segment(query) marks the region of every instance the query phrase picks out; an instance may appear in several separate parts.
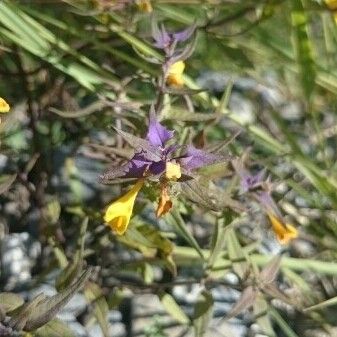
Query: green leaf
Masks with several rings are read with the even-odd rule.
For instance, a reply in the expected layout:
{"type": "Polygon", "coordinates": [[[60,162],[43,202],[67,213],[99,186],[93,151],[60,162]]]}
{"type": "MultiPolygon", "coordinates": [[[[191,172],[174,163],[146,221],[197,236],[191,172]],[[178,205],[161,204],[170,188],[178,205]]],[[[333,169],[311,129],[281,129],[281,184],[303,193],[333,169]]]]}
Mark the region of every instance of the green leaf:
{"type": "Polygon", "coordinates": [[[9,293],[3,292],[5,293],[0,293],[0,303],[6,313],[14,310],[24,304],[24,301],[22,297],[14,293],[9,293]]]}
{"type": "Polygon", "coordinates": [[[128,246],[138,250],[142,252],[146,256],[154,256],[158,252],[163,256],[167,256],[171,254],[173,250],[173,245],[171,241],[164,237],[158,229],[153,226],[146,224],[142,224],[137,226],[131,226],[125,234],[125,235],[118,237],[118,240],[128,246]]]}
{"type": "Polygon", "coordinates": [[[210,254],[208,258],[207,264],[207,268],[212,268],[215,262],[219,256],[222,251],[226,241],[225,240],[225,231],[229,228],[227,227],[228,223],[228,218],[222,217],[223,218],[218,218],[215,226],[213,232],[210,248],[210,254]]]}
{"type": "Polygon", "coordinates": [[[64,323],[58,319],[54,319],[45,325],[34,332],[34,336],[37,337],[75,337],[75,335],[71,329],[64,323]]]}
{"type": "Polygon", "coordinates": [[[307,15],[303,7],[302,0],[291,0],[292,8],[291,16],[293,31],[292,35],[295,53],[295,55],[299,68],[300,77],[303,90],[306,98],[309,102],[315,86],[316,71],[313,56],[313,50],[311,42],[309,37],[308,30],[308,20],[307,15]]]}
{"type": "Polygon", "coordinates": [[[103,333],[104,337],[110,337],[110,329],[108,320],[107,316],[109,312],[108,304],[106,300],[100,287],[96,284],[90,281],[86,286],[84,292],[85,296],[89,302],[93,304],[94,306],[93,312],[96,319],[103,333]]]}
{"type": "Polygon", "coordinates": [[[334,297],[324,301],[317,304],[304,309],[302,309],[306,312],[308,311],[319,310],[324,309],[324,308],[337,305],[337,297],[334,297]]]}
{"type": "Polygon", "coordinates": [[[82,269],[83,263],[84,246],[85,240],[85,236],[88,224],[88,216],[82,222],[79,235],[77,242],[76,252],[72,262],[67,264],[66,268],[61,272],[56,281],[56,288],[59,292],[64,289],[70,285],[78,276],[82,269]]]}
{"type": "Polygon", "coordinates": [[[264,335],[272,337],[277,337],[272,326],[272,324],[268,312],[269,314],[269,308],[268,304],[262,296],[258,296],[253,306],[254,316],[255,314],[256,320],[257,322],[264,335]]]}
{"type": "Polygon", "coordinates": [[[62,117],[67,118],[77,118],[84,117],[101,110],[105,105],[102,101],[97,101],[84,108],[77,111],[69,111],[65,112],[54,108],[50,108],[49,110],[54,113],[62,117]]]}
{"type": "Polygon", "coordinates": [[[57,262],[59,267],[62,269],[66,268],[68,264],[68,260],[63,250],[63,249],[58,242],[55,241],[55,239],[50,237],[48,240],[49,245],[51,246],[57,262]]]}
{"type": "Polygon", "coordinates": [[[213,298],[210,292],[206,290],[202,290],[197,299],[194,309],[194,315],[193,324],[195,333],[195,337],[203,337],[208,327],[213,315],[213,307],[214,303],[213,298]]]}
{"type": "Polygon", "coordinates": [[[178,232],[180,236],[184,238],[198,253],[203,260],[204,257],[202,251],[199,245],[195,239],[191,234],[187,228],[187,227],[183,219],[178,211],[173,209],[170,213],[166,214],[165,217],[166,221],[178,232]]]}
{"type": "Polygon", "coordinates": [[[284,320],[277,310],[272,307],[269,306],[268,311],[272,319],[273,319],[283,332],[285,336],[290,337],[299,337],[292,329],[288,324],[287,321],[284,320]]]}
{"type": "Polygon", "coordinates": [[[6,176],[2,176],[0,180],[0,195],[6,192],[11,186],[14,182],[17,176],[16,174],[12,174],[14,175],[6,176]]]}
{"type": "Polygon", "coordinates": [[[242,248],[238,240],[235,232],[233,228],[229,228],[226,232],[225,238],[226,242],[227,251],[229,256],[229,258],[233,265],[233,268],[236,274],[242,279],[246,273],[247,272],[247,268],[246,257],[242,248]]]}
{"type": "Polygon", "coordinates": [[[5,28],[0,28],[0,35],[14,43],[23,49],[51,64],[58,69],[72,77],[90,91],[94,91],[97,86],[101,86],[108,81],[114,81],[113,77],[102,72],[101,68],[93,62],[84,56],[79,54],[58,37],[31,17],[23,12],[19,7],[8,2],[0,2],[0,22],[5,28]],[[72,55],[70,59],[64,58],[64,53],[72,55]]]}
{"type": "MultiPolygon", "coordinates": [[[[44,296],[38,301],[35,299],[30,303],[27,304],[33,308],[28,310],[26,310],[29,314],[27,318],[27,322],[24,326],[24,331],[31,331],[36,329],[42,326],[55,317],[55,316],[69,301],[73,297],[77,291],[80,291],[83,286],[87,281],[93,272],[95,268],[89,268],[83,272],[79,278],[70,286],[65,289],[61,292],[51,297],[44,296]],[[33,302],[36,305],[32,306],[33,302]]],[[[18,316],[22,315],[22,313],[19,313],[18,316]]]]}
{"type": "Polygon", "coordinates": [[[180,323],[183,324],[189,324],[190,320],[189,319],[185,313],[180,307],[175,300],[171,295],[165,292],[161,292],[158,296],[163,306],[167,312],[168,313],[176,320],[180,323]]]}

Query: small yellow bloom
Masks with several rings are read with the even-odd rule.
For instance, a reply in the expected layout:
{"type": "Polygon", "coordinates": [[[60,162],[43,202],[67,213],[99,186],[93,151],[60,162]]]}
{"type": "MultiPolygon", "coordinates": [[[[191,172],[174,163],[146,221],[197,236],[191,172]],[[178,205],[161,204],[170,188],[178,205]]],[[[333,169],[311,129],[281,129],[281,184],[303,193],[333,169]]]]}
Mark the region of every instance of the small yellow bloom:
{"type": "Polygon", "coordinates": [[[170,162],[166,162],[166,166],[165,175],[168,180],[176,180],[180,178],[181,176],[181,168],[179,164],[177,163],[170,162]]]}
{"type": "Polygon", "coordinates": [[[107,209],[104,216],[104,220],[118,235],[122,235],[126,230],[130,221],[131,216],[133,211],[135,200],[138,194],[144,183],[144,179],[140,179],[127,193],[115,201],[110,204],[107,209]]]}
{"type": "Polygon", "coordinates": [[[275,232],[278,241],[282,244],[286,244],[293,239],[297,238],[298,236],[298,232],[296,228],[289,224],[285,224],[279,219],[269,212],[268,214],[267,214],[271,222],[273,231],[275,232]]]}
{"type": "Polygon", "coordinates": [[[5,113],[9,112],[10,108],[9,104],[2,98],[0,96],[0,113],[5,113]]]}
{"type": "Polygon", "coordinates": [[[136,0],[136,4],[139,10],[143,12],[150,13],[153,11],[152,5],[150,1],[151,0],[136,0]]]}
{"type": "Polygon", "coordinates": [[[183,61],[179,61],[175,63],[174,63],[169,67],[167,76],[166,81],[169,86],[175,86],[179,87],[183,86],[184,82],[184,81],[182,76],[185,68],[185,64],[183,61]]]}

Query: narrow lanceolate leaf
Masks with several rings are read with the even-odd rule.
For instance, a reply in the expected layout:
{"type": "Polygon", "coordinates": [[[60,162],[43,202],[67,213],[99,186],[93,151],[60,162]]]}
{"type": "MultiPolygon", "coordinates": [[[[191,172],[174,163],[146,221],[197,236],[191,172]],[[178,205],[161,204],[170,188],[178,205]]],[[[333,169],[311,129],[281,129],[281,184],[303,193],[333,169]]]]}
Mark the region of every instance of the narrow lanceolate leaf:
{"type": "Polygon", "coordinates": [[[102,110],[106,105],[103,101],[97,101],[82,109],[75,111],[67,111],[67,112],[59,110],[55,108],[50,108],[49,110],[54,113],[62,117],[67,118],[78,118],[87,116],[98,111],[102,110]]]}
{"type": "MultiPolygon", "coordinates": [[[[0,4],[0,36],[7,39],[28,52],[40,58],[49,63],[59,70],[67,74],[75,79],[83,86],[92,91],[96,88],[97,85],[101,85],[107,80],[101,68],[83,55],[78,53],[72,48],[46,28],[28,15],[15,5],[10,2],[1,1],[0,4]],[[72,56],[68,59],[64,60],[64,52],[72,56]]],[[[112,77],[108,77],[112,80],[112,77]]]]}
{"type": "Polygon", "coordinates": [[[227,223],[225,218],[221,218],[219,219],[218,219],[214,229],[213,232],[210,249],[210,256],[209,256],[207,264],[208,268],[212,268],[215,262],[219,256],[222,250],[225,243],[225,232],[227,223]]]}
{"type": "Polygon", "coordinates": [[[64,289],[72,283],[78,276],[82,269],[83,263],[84,244],[86,231],[88,223],[88,216],[82,222],[79,235],[77,242],[77,246],[75,255],[73,261],[67,265],[67,267],[63,270],[59,276],[56,281],[56,288],[59,292],[64,289]]]}
{"type": "Polygon", "coordinates": [[[253,310],[255,318],[256,316],[256,321],[263,334],[269,337],[277,337],[272,326],[271,320],[269,316],[269,306],[268,304],[261,294],[256,299],[253,305],[253,310]]]}
{"type": "Polygon", "coordinates": [[[0,195],[6,192],[14,182],[16,178],[17,175],[15,174],[5,177],[2,177],[0,181],[0,195]]]}
{"type": "Polygon", "coordinates": [[[85,271],[84,271],[77,281],[63,291],[51,297],[44,297],[34,306],[33,310],[29,310],[29,315],[27,319],[27,323],[23,326],[25,331],[31,331],[36,329],[42,326],[55,317],[55,316],[68,302],[75,293],[81,289],[85,283],[89,278],[93,272],[95,268],[89,268],[85,271]]]}
{"type": "Polygon", "coordinates": [[[272,307],[269,307],[268,311],[270,315],[270,316],[280,328],[283,332],[285,337],[299,337],[292,329],[288,324],[287,321],[284,320],[277,310],[272,307]]]}
{"type": "Polygon", "coordinates": [[[49,322],[45,325],[37,330],[34,334],[35,337],[74,337],[75,335],[66,324],[61,321],[57,319],[56,319],[49,322]]]}
{"type": "MultiPolygon", "coordinates": [[[[178,88],[171,87],[167,87],[166,89],[165,87],[165,92],[169,94],[180,95],[195,95],[200,93],[201,92],[206,91],[206,89],[198,89],[182,88],[176,89],[178,88]]],[[[193,117],[193,114],[192,115],[193,117]]]]}
{"type": "Polygon", "coordinates": [[[180,236],[184,238],[189,244],[192,248],[193,247],[201,258],[204,259],[204,256],[202,251],[197,241],[196,240],[189,231],[182,217],[181,217],[180,213],[173,209],[170,213],[166,214],[165,218],[169,224],[173,226],[180,236]]]}
{"type": "Polygon", "coordinates": [[[258,291],[252,286],[248,286],[248,287],[244,289],[239,299],[232,308],[229,312],[226,317],[226,319],[229,319],[236,316],[253,305],[257,295],[258,291]]]}
{"type": "Polygon", "coordinates": [[[1,303],[0,305],[0,322],[3,322],[5,320],[6,316],[6,312],[3,305],[1,303]]]}
{"type": "Polygon", "coordinates": [[[100,287],[96,284],[90,281],[86,286],[84,292],[85,296],[87,300],[94,304],[94,308],[93,313],[103,333],[104,337],[110,337],[110,329],[108,320],[107,316],[109,312],[108,304],[106,300],[100,287]]]}
{"type": "MultiPolygon", "coordinates": [[[[207,121],[214,120],[219,117],[219,113],[204,113],[198,112],[192,113],[183,109],[172,107],[165,115],[165,119],[168,120],[176,121],[197,122],[203,122],[207,121]]],[[[174,89],[177,90],[179,89],[174,89]]]]}
{"type": "Polygon", "coordinates": [[[316,74],[314,61],[313,56],[313,49],[312,44],[309,37],[308,30],[308,20],[307,15],[303,7],[302,0],[292,0],[292,11],[291,15],[293,31],[292,35],[295,54],[297,61],[299,69],[300,78],[304,94],[307,100],[309,101],[314,89],[316,74]]]}
{"type": "Polygon", "coordinates": [[[24,304],[11,318],[8,324],[8,326],[14,329],[19,331],[23,329],[32,313],[40,303],[42,303],[46,298],[47,297],[43,294],[38,294],[33,300],[28,303],[24,304]]]}
{"type": "Polygon", "coordinates": [[[159,298],[163,306],[167,312],[168,313],[176,320],[180,323],[183,324],[189,324],[190,320],[189,319],[185,313],[177,303],[173,297],[169,294],[165,292],[161,292],[159,295],[159,298]]]}
{"type": "Polygon", "coordinates": [[[3,292],[5,293],[0,293],[0,302],[1,306],[5,312],[6,313],[14,310],[24,304],[24,301],[22,297],[14,293],[13,293],[3,292]]]}
{"type": "Polygon", "coordinates": [[[226,237],[226,245],[229,257],[233,264],[233,268],[235,273],[242,279],[243,279],[246,273],[247,269],[247,265],[245,255],[236,235],[236,234],[233,228],[229,228],[226,232],[225,239],[226,237]]]}
{"type": "Polygon", "coordinates": [[[311,311],[323,309],[330,306],[336,306],[337,304],[337,297],[334,297],[332,298],[317,304],[304,309],[304,311],[311,311]]]}
{"type": "Polygon", "coordinates": [[[259,276],[259,278],[263,284],[267,284],[270,283],[274,281],[279,271],[281,261],[282,257],[281,255],[277,255],[263,268],[259,276]]]}
{"type": "Polygon", "coordinates": [[[213,307],[214,303],[213,298],[210,292],[204,289],[199,295],[196,303],[194,309],[194,317],[193,324],[195,333],[195,337],[203,337],[207,329],[212,318],[213,312],[213,307]]]}

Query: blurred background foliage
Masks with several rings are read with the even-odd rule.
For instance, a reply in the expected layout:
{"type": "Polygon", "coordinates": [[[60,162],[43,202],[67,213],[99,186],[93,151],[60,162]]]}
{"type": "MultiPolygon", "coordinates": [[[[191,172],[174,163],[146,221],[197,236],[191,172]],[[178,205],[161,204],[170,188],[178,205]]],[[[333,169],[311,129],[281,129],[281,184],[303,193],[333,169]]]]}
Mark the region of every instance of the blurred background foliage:
{"type": "MultiPolygon", "coordinates": [[[[24,331],[25,336],[145,336],[149,337],[180,336],[314,336],[335,336],[337,332],[336,310],[337,296],[337,178],[336,171],[337,34],[334,1],[304,0],[157,0],[145,1],[81,0],[4,0],[0,2],[0,95],[11,105],[11,111],[1,119],[0,190],[0,291],[0,336],[14,336],[17,331],[24,331]],[[157,204],[158,193],[148,185],[137,201],[129,231],[118,237],[105,226],[102,217],[104,207],[123,192],[127,186],[118,182],[108,185],[98,183],[98,176],[120,158],[130,158],[130,148],[112,129],[117,127],[141,137],[147,131],[149,106],[158,100],[157,81],[165,55],[154,44],[151,27],[154,20],[171,32],[196,25],[195,50],[185,62],[184,87],[165,95],[160,115],[162,122],[175,132],[181,144],[192,142],[201,146],[228,142],[226,150],[232,158],[244,156],[253,172],[264,168],[274,183],[274,197],[287,220],[299,229],[300,236],[286,247],[278,244],[262,211],[239,193],[239,180],[233,175],[229,164],[205,172],[226,192],[222,197],[227,205],[221,212],[205,210],[204,204],[190,202],[177,191],[172,212],[157,220],[151,204],[157,204]],[[50,300],[35,296],[43,292],[50,300]],[[282,259],[272,257],[282,253],[282,259]]],[[[205,191],[200,181],[201,195],[205,191]]]]}

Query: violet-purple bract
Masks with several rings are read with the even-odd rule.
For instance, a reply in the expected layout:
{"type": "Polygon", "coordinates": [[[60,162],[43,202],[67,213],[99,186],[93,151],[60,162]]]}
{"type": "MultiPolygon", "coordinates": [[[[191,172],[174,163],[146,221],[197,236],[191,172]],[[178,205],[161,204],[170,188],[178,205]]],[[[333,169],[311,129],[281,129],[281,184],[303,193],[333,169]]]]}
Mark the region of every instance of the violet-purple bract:
{"type": "Polygon", "coordinates": [[[258,173],[254,175],[249,172],[244,166],[243,161],[242,159],[236,159],[232,160],[232,165],[237,174],[240,178],[240,182],[242,193],[251,192],[261,188],[263,184],[265,186],[269,183],[265,181],[264,182],[265,170],[262,170],[258,172],[258,173]]]}
{"type": "Polygon", "coordinates": [[[295,239],[298,235],[298,231],[291,224],[287,224],[284,220],[281,212],[271,195],[272,189],[271,183],[269,179],[265,180],[265,171],[263,170],[254,175],[251,174],[244,166],[242,159],[232,160],[232,165],[237,174],[240,178],[242,192],[247,193],[257,201],[270,220],[274,232],[278,240],[282,244],[287,244],[290,240],[295,239]]]}
{"type": "Polygon", "coordinates": [[[158,122],[153,109],[150,114],[149,127],[145,139],[131,135],[132,134],[116,129],[116,130],[124,139],[130,145],[136,150],[133,157],[127,162],[121,166],[111,168],[100,177],[103,182],[118,178],[139,178],[146,177],[161,178],[165,172],[169,163],[173,164],[181,170],[182,175],[180,180],[193,178],[193,171],[204,166],[210,165],[223,160],[222,156],[204,151],[205,150],[198,149],[191,145],[187,146],[183,146],[179,145],[173,141],[174,131],[169,130],[158,122]]]}
{"type": "Polygon", "coordinates": [[[193,25],[181,31],[180,31],[173,33],[167,32],[164,25],[160,25],[160,29],[157,24],[154,20],[152,26],[152,35],[154,39],[154,45],[156,48],[165,50],[166,49],[177,43],[186,41],[187,40],[191,37],[195,30],[195,25],[193,25]]]}

